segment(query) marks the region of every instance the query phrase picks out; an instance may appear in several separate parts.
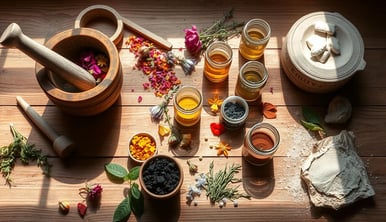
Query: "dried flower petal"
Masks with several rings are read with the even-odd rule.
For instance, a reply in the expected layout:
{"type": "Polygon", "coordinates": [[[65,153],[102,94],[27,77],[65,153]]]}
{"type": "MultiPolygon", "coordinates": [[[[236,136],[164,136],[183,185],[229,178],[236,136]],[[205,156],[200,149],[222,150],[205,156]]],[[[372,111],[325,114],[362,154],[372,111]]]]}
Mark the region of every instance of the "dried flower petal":
{"type": "Polygon", "coordinates": [[[158,127],[158,134],[162,137],[169,135],[171,130],[170,129],[168,126],[160,125],[158,127]]]}
{"type": "Polygon", "coordinates": [[[272,119],[276,118],[276,114],[277,110],[276,106],[270,103],[265,102],[264,104],[263,102],[263,113],[264,117],[268,119],[272,119]]]}
{"type": "Polygon", "coordinates": [[[219,144],[215,146],[215,147],[217,151],[217,155],[219,156],[223,154],[226,157],[228,157],[229,153],[227,152],[229,151],[233,148],[228,144],[226,144],[222,142],[219,143],[219,144]]]}
{"type": "Polygon", "coordinates": [[[223,133],[225,132],[225,128],[223,124],[219,123],[211,123],[210,126],[211,132],[212,130],[213,135],[218,136],[219,136],[223,133]]]}
{"type": "Polygon", "coordinates": [[[138,59],[136,66],[141,71],[148,76],[149,84],[150,87],[155,90],[155,96],[160,97],[166,94],[175,86],[180,84],[181,82],[177,77],[173,69],[175,62],[174,60],[170,61],[170,56],[166,53],[154,47],[152,43],[140,37],[130,36],[126,43],[129,46],[130,52],[134,53],[138,59]]]}
{"type": "Polygon", "coordinates": [[[142,84],[144,89],[146,90],[150,88],[150,83],[144,83],[142,84]]]}
{"type": "Polygon", "coordinates": [[[213,97],[215,98],[209,98],[208,100],[208,104],[212,106],[210,106],[212,112],[216,113],[220,110],[219,109],[223,102],[224,101],[220,99],[218,94],[217,94],[213,97]]]}
{"type": "Polygon", "coordinates": [[[86,70],[91,74],[92,74],[95,79],[97,83],[101,82],[105,77],[107,73],[109,66],[109,64],[108,57],[101,53],[96,53],[90,50],[86,50],[88,51],[83,51],[80,56],[79,62],[78,62],[80,66],[86,70]]]}
{"type": "Polygon", "coordinates": [[[143,99],[143,97],[142,96],[138,96],[137,101],[139,103],[141,103],[143,99]]]}

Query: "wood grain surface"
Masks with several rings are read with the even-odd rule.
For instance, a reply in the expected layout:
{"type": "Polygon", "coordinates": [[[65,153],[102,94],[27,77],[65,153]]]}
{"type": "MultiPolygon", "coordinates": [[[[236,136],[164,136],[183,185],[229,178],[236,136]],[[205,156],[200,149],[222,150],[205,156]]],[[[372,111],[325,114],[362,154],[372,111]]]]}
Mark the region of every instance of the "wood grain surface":
{"type": "MultiPolygon", "coordinates": [[[[73,27],[77,16],[84,8],[96,4],[107,4],[125,17],[173,43],[173,53],[184,55],[184,29],[195,25],[200,29],[206,28],[230,9],[234,8],[234,20],[245,21],[254,18],[263,18],[271,24],[272,36],[262,60],[268,69],[269,78],[261,99],[278,106],[277,119],[264,119],[258,105],[252,103],[246,125],[246,130],[255,123],[262,121],[271,123],[280,131],[281,141],[272,163],[263,167],[252,167],[242,159],[241,151],[244,132],[233,133],[227,132],[219,138],[212,135],[208,124],[218,121],[219,117],[210,113],[208,103],[204,103],[200,125],[185,130],[193,134],[192,148],[188,150],[168,148],[167,139],[156,138],[160,148],[159,153],[173,156],[184,166],[185,178],[180,195],[163,203],[146,198],[144,215],[139,219],[132,215],[128,221],[383,221],[386,216],[386,171],[384,165],[386,158],[386,136],[384,128],[386,124],[386,31],[384,23],[386,19],[386,10],[382,1],[309,1],[305,0],[287,1],[250,0],[232,1],[179,1],[175,0],[157,1],[152,0],[134,1],[72,1],[15,0],[0,4],[0,33],[12,22],[19,24],[25,34],[39,43],[43,43],[56,33],[73,27]],[[279,57],[283,39],[294,22],[304,15],[316,11],[338,12],[353,23],[362,35],[365,47],[364,59],[367,65],[364,71],[358,72],[350,82],[337,92],[326,94],[312,94],[301,91],[290,82],[282,70],[279,57]],[[344,129],[353,131],[356,137],[357,151],[365,164],[372,185],[376,193],[375,197],[361,201],[338,211],[313,207],[300,180],[300,167],[318,139],[300,124],[302,117],[302,106],[310,106],[322,116],[326,114],[328,102],[336,95],[343,95],[351,100],[353,107],[352,117],[347,124],[338,126],[324,124],[329,135],[334,135],[344,129]],[[197,198],[198,206],[186,204],[187,186],[194,183],[194,177],[188,173],[187,158],[199,166],[199,172],[207,172],[209,163],[213,161],[217,170],[234,162],[242,165],[242,171],[237,176],[244,178],[240,191],[252,194],[251,200],[240,199],[238,208],[229,203],[225,208],[211,205],[205,194],[197,198]],[[229,158],[216,155],[216,150],[209,148],[221,140],[232,145],[229,158]]],[[[112,221],[114,210],[123,198],[129,184],[118,184],[109,180],[104,171],[104,164],[112,162],[129,167],[136,165],[128,158],[128,140],[135,133],[145,131],[157,135],[157,124],[150,120],[149,108],[161,102],[151,90],[144,90],[142,85],[148,78],[139,71],[133,68],[137,60],[123,41],[119,49],[123,70],[123,84],[120,99],[109,109],[100,115],[89,117],[75,117],[61,112],[46,96],[39,86],[35,76],[35,61],[16,49],[9,49],[0,45],[0,147],[8,144],[13,140],[8,123],[13,123],[16,128],[48,156],[52,166],[51,177],[45,177],[35,164],[24,166],[18,161],[12,174],[15,186],[0,185],[0,221],[112,221]],[[60,135],[65,135],[77,144],[77,151],[68,159],[60,159],[51,148],[52,144],[26,116],[16,102],[16,96],[22,96],[60,135]],[[77,191],[86,183],[102,183],[103,191],[100,206],[89,209],[84,220],[79,216],[75,205],[82,200],[77,191]],[[58,213],[59,200],[67,200],[72,204],[68,216],[58,213]],[[136,100],[140,96],[144,97],[141,103],[136,100]]],[[[222,98],[233,95],[239,67],[245,62],[238,53],[239,36],[229,41],[234,55],[229,77],[223,84],[212,84],[203,77],[203,59],[199,61],[192,75],[185,75],[179,66],[174,69],[184,85],[191,85],[201,90],[205,101],[217,93],[222,98]]],[[[92,24],[106,33],[114,31],[108,24],[92,24]]],[[[124,32],[124,42],[131,34],[127,28],[124,32]]],[[[168,104],[172,114],[172,104],[168,104]]]]}

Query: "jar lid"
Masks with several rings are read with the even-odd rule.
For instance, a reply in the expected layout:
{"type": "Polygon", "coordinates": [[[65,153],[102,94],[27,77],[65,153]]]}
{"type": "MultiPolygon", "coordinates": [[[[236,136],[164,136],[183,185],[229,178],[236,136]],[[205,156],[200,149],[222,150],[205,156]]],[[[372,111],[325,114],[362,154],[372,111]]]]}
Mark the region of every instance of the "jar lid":
{"type": "Polygon", "coordinates": [[[287,45],[288,55],[292,63],[299,71],[313,79],[326,82],[333,82],[348,78],[357,71],[365,69],[366,62],[363,60],[364,52],[364,46],[362,38],[359,32],[353,24],[338,13],[326,12],[315,12],[306,15],[297,20],[291,28],[287,36],[287,45]],[[307,45],[306,40],[313,35],[315,35],[315,31],[314,24],[318,22],[324,22],[335,25],[335,37],[339,40],[340,50],[340,55],[331,55],[325,63],[314,60],[311,55],[311,52],[307,45]]]}

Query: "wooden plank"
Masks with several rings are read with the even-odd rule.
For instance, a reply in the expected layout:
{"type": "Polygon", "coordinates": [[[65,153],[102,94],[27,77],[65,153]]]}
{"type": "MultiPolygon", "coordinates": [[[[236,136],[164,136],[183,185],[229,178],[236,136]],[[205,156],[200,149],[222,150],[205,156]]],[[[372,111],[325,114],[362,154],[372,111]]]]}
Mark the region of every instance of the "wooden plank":
{"type": "MultiPolygon", "coordinates": [[[[340,90],[334,93],[324,94],[319,95],[305,92],[294,86],[287,77],[281,67],[279,56],[280,51],[276,50],[266,50],[264,61],[270,76],[267,84],[263,91],[263,100],[279,105],[316,105],[320,104],[327,105],[330,100],[335,94],[339,94],[347,96],[354,105],[385,105],[386,99],[382,94],[386,85],[386,76],[382,74],[386,68],[386,64],[378,58],[382,58],[386,56],[386,50],[370,50],[366,51],[365,58],[367,62],[367,66],[365,70],[355,74],[352,80],[340,90]]],[[[46,105],[48,101],[36,79],[34,70],[35,62],[17,50],[7,50],[5,54],[0,57],[0,61],[3,60],[3,66],[0,72],[0,105],[16,105],[15,95],[28,96],[28,102],[32,105],[46,105]]],[[[124,79],[123,83],[120,103],[123,105],[140,105],[154,103],[155,97],[152,90],[144,90],[142,84],[148,82],[147,77],[138,70],[132,70],[136,62],[133,54],[126,50],[121,50],[120,54],[123,67],[123,75],[124,79]],[[139,95],[144,98],[141,104],[136,103],[139,95]],[[132,81],[134,79],[139,81],[132,81]]],[[[175,68],[176,74],[183,84],[199,87],[205,95],[212,96],[211,94],[218,93],[224,98],[228,95],[234,94],[235,85],[237,80],[238,71],[241,64],[237,49],[235,49],[233,54],[235,55],[227,82],[220,84],[211,84],[203,76],[203,69],[204,61],[200,61],[196,66],[196,71],[191,75],[185,75],[180,67],[175,68]]],[[[179,50],[175,50],[176,54],[180,54],[179,50]]]]}
{"type": "MultiPolygon", "coordinates": [[[[209,128],[209,123],[218,121],[218,116],[211,114],[205,101],[200,126],[182,130],[193,135],[192,149],[169,149],[166,140],[157,139],[160,145],[160,153],[174,156],[184,167],[185,179],[179,196],[165,202],[157,202],[146,198],[145,214],[139,219],[132,215],[128,221],[241,221],[378,221],[385,217],[386,198],[384,194],[386,175],[384,165],[386,154],[383,147],[386,142],[383,127],[386,123],[385,110],[386,63],[382,60],[386,55],[386,30],[381,28],[386,18],[386,10],[381,0],[365,4],[361,1],[313,1],[301,0],[291,1],[277,0],[274,5],[270,0],[252,1],[180,1],[176,0],[160,1],[149,0],[131,1],[119,0],[107,3],[126,17],[172,42],[174,53],[184,55],[184,29],[196,24],[200,30],[210,25],[230,8],[234,8],[234,18],[240,22],[259,17],[268,21],[272,28],[272,35],[263,60],[269,71],[270,78],[263,92],[263,100],[278,105],[277,119],[268,120],[263,118],[257,104],[252,104],[246,127],[247,130],[255,123],[263,120],[277,127],[281,136],[281,142],[272,164],[264,167],[253,167],[244,161],[241,154],[244,133],[226,133],[219,138],[212,135],[209,128]],[[354,24],[362,35],[365,46],[366,69],[359,73],[344,87],[336,93],[315,95],[298,90],[287,78],[281,67],[279,54],[286,34],[294,22],[302,16],[315,11],[330,11],[340,13],[354,24]],[[302,106],[310,106],[322,117],[326,112],[328,102],[336,94],[346,95],[353,103],[353,116],[346,125],[338,126],[324,124],[329,135],[334,135],[343,129],[354,131],[356,137],[357,151],[366,166],[370,181],[376,191],[376,196],[338,211],[312,207],[299,177],[300,168],[317,139],[300,124],[302,106]],[[253,195],[252,200],[240,199],[238,208],[228,204],[224,209],[211,205],[205,194],[197,198],[198,206],[187,204],[185,198],[188,185],[194,183],[195,178],[187,172],[187,158],[199,166],[200,172],[206,172],[210,162],[214,161],[216,170],[233,163],[241,164],[243,169],[239,175],[244,181],[240,189],[253,195]],[[221,140],[232,145],[230,157],[217,156],[215,150],[209,147],[221,140]]],[[[0,45],[0,146],[6,145],[13,139],[8,125],[11,121],[22,134],[28,136],[30,142],[49,155],[49,161],[53,164],[51,177],[45,177],[34,163],[26,167],[18,161],[12,175],[15,187],[0,186],[0,221],[82,221],[76,210],[76,204],[82,200],[77,191],[86,183],[102,183],[104,190],[100,206],[90,208],[84,221],[111,221],[115,208],[123,198],[128,185],[111,182],[104,172],[104,164],[111,162],[130,168],[135,165],[128,157],[128,141],[131,135],[139,131],[149,131],[157,136],[157,124],[150,121],[149,108],[161,102],[161,98],[156,98],[151,90],[143,90],[142,83],[146,81],[146,76],[132,68],[137,60],[124,43],[119,49],[123,68],[124,81],[120,98],[112,108],[100,115],[92,117],[75,117],[64,114],[47,98],[40,88],[34,74],[35,61],[16,49],[7,49],[0,45]],[[78,149],[70,159],[60,160],[51,149],[51,144],[26,117],[16,104],[16,95],[21,96],[59,132],[73,139],[78,145],[78,149]],[[65,216],[58,212],[58,200],[68,200],[71,204],[71,212],[65,216]],[[143,97],[142,103],[137,101],[139,96],[143,97]]],[[[56,33],[73,27],[76,17],[80,11],[94,3],[87,1],[69,1],[53,2],[37,0],[27,1],[15,0],[9,3],[3,3],[0,9],[0,32],[12,22],[19,23],[25,33],[36,41],[42,43],[56,33]]],[[[244,62],[237,51],[240,38],[229,40],[234,56],[229,78],[224,84],[211,84],[203,76],[203,59],[197,64],[195,73],[186,77],[179,66],[175,69],[183,84],[192,85],[200,89],[206,100],[217,93],[223,98],[233,94],[239,68],[244,62]]],[[[124,34],[125,39],[133,34],[126,30],[124,34]]],[[[173,114],[172,103],[169,111],[173,114]]]]}
{"type": "MultiPolygon", "coordinates": [[[[71,138],[78,146],[75,156],[127,156],[128,142],[130,137],[135,133],[144,131],[149,132],[156,136],[160,149],[160,153],[169,152],[167,137],[163,140],[157,136],[157,124],[150,121],[149,106],[117,106],[98,116],[85,118],[79,117],[73,117],[62,113],[55,107],[47,107],[34,107],[39,114],[59,133],[71,138]]],[[[328,135],[334,135],[343,129],[351,130],[355,133],[359,152],[361,156],[386,156],[385,152],[381,145],[386,143],[383,131],[383,125],[386,124],[385,107],[355,107],[352,118],[347,125],[337,126],[325,125],[328,135]]],[[[272,124],[278,128],[281,138],[280,146],[276,155],[285,156],[295,148],[303,156],[310,151],[314,143],[319,139],[312,133],[307,132],[300,123],[302,118],[301,106],[287,107],[278,106],[277,119],[265,120],[257,107],[252,107],[246,125],[247,130],[257,122],[264,121],[272,124]]],[[[201,124],[189,129],[181,128],[182,133],[191,133],[193,137],[192,149],[188,151],[179,149],[175,151],[177,155],[188,156],[215,156],[217,152],[209,147],[216,144],[221,140],[229,144],[234,148],[229,155],[240,156],[244,132],[236,133],[228,132],[219,138],[212,135],[209,125],[212,122],[219,122],[218,116],[214,116],[207,112],[207,105],[202,112],[201,124]]],[[[27,120],[21,109],[12,106],[0,108],[0,136],[0,144],[6,145],[10,142],[12,137],[9,130],[8,124],[13,123],[30,141],[50,155],[55,155],[51,149],[52,145],[31,122],[27,120]]],[[[312,108],[322,117],[326,111],[320,108],[312,108]]],[[[170,115],[173,116],[173,108],[170,106],[170,115]]]]}
{"type": "MultiPolygon", "coordinates": [[[[124,16],[166,38],[172,39],[183,36],[183,30],[194,24],[201,28],[208,27],[228,10],[233,7],[235,11],[235,19],[242,21],[246,21],[251,18],[258,17],[268,20],[273,28],[273,35],[279,39],[284,37],[294,22],[305,14],[317,11],[327,11],[338,12],[350,20],[364,36],[365,46],[372,48],[386,48],[383,38],[386,31],[378,27],[383,27],[382,21],[385,21],[385,10],[381,1],[372,1],[372,4],[364,4],[359,1],[319,2],[295,1],[290,3],[283,1],[273,4],[269,1],[230,1],[224,2],[218,1],[202,2],[198,4],[191,2],[183,2],[175,0],[156,4],[153,0],[127,3],[123,1],[107,3],[124,16]]],[[[2,31],[10,22],[16,22],[20,24],[25,33],[34,38],[41,38],[45,39],[62,30],[72,28],[76,17],[84,9],[92,4],[87,2],[76,2],[50,3],[38,1],[27,4],[20,2],[13,4],[3,4],[2,9],[3,13],[0,27],[2,31]],[[28,19],[24,19],[27,15],[28,19]]],[[[280,42],[271,42],[274,47],[280,47],[280,42]]],[[[174,46],[178,48],[183,46],[183,40],[174,46]]]]}
{"type": "MultiPolygon", "coordinates": [[[[205,158],[201,161],[193,160],[199,167],[199,172],[207,172],[209,163],[214,160],[215,172],[226,164],[241,164],[244,172],[235,176],[243,178],[244,182],[240,188],[240,192],[247,192],[253,196],[251,200],[239,199],[237,209],[230,203],[223,209],[211,205],[204,192],[201,196],[196,198],[197,206],[186,204],[185,196],[188,184],[194,184],[194,177],[185,171],[185,178],[180,195],[166,202],[168,207],[173,206],[178,210],[169,211],[168,217],[178,218],[185,221],[204,220],[212,215],[219,219],[234,218],[250,221],[259,221],[258,219],[270,218],[274,221],[278,221],[284,217],[291,216],[299,221],[313,219],[323,221],[329,218],[343,218],[342,214],[351,217],[356,221],[384,216],[385,212],[379,209],[384,209],[385,195],[377,195],[374,199],[366,200],[340,211],[335,212],[309,206],[307,192],[302,188],[299,176],[301,161],[288,167],[289,162],[293,163],[294,159],[289,159],[285,157],[275,157],[271,167],[253,167],[238,158],[221,158],[205,158]],[[262,184],[258,189],[249,185],[258,181],[262,184]],[[354,214],[357,210],[362,210],[362,214],[354,214]],[[377,204],[373,205],[374,200],[377,204]]],[[[125,166],[130,163],[127,158],[120,158],[78,159],[64,163],[58,159],[50,159],[53,164],[51,178],[46,178],[40,174],[40,170],[34,166],[25,166],[17,165],[13,174],[16,186],[10,189],[5,186],[0,186],[2,197],[0,201],[0,215],[4,215],[3,220],[14,221],[30,214],[48,219],[53,218],[60,220],[78,219],[75,207],[76,203],[82,200],[78,193],[78,189],[84,186],[85,180],[89,183],[99,183],[103,186],[102,201],[100,208],[89,211],[87,218],[105,221],[112,217],[115,208],[123,198],[122,193],[129,184],[117,184],[109,181],[103,170],[104,163],[112,162],[125,166]],[[57,203],[60,199],[70,201],[72,208],[69,215],[61,217],[57,210],[57,203]],[[30,192],[35,189],[40,192],[30,192]]],[[[367,165],[371,183],[378,194],[385,193],[384,183],[386,179],[384,170],[376,167],[380,163],[384,162],[386,158],[379,158],[369,157],[367,165]]],[[[161,215],[165,202],[157,202],[146,197],[144,220],[150,220],[161,215]]],[[[187,166],[184,158],[176,158],[186,170],[187,166]]]]}

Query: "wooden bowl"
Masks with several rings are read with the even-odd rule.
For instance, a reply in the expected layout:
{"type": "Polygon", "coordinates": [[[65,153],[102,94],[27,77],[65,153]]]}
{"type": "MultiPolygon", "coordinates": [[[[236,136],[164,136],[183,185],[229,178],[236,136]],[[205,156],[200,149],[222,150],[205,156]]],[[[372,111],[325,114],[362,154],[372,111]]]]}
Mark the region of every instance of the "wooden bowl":
{"type": "Polygon", "coordinates": [[[82,51],[86,49],[93,49],[105,54],[109,59],[109,68],[105,78],[99,84],[93,88],[85,91],[79,91],[74,87],[38,63],[35,66],[36,77],[41,87],[50,100],[62,110],[67,113],[78,116],[90,116],[98,114],[106,110],[116,102],[120,95],[123,80],[122,71],[118,50],[108,37],[99,31],[89,28],[79,28],[77,29],[70,29],[56,34],[45,43],[46,47],[56,52],[74,62],[78,60],[82,51]]]}
{"type": "Polygon", "coordinates": [[[179,193],[181,186],[183,182],[183,170],[179,163],[173,158],[169,156],[165,155],[155,155],[144,162],[140,169],[139,180],[143,191],[152,198],[160,200],[168,199],[174,196],[179,193]],[[159,194],[154,191],[158,188],[163,189],[169,186],[169,189],[163,190],[159,194]],[[174,170],[177,170],[176,174],[173,176],[170,176],[174,173],[170,173],[174,170]],[[149,182],[153,182],[152,187],[149,186],[149,182]],[[176,186],[171,186],[169,182],[170,182],[176,186]],[[157,178],[155,175],[161,176],[157,178]],[[167,193],[161,193],[165,191],[167,193]],[[149,165],[151,167],[149,170],[149,165]],[[173,177],[178,176],[178,178],[173,177]],[[161,180],[157,182],[156,180],[161,180]],[[164,183],[160,181],[166,182],[164,183]],[[166,164],[169,163],[170,165],[166,164]]]}

